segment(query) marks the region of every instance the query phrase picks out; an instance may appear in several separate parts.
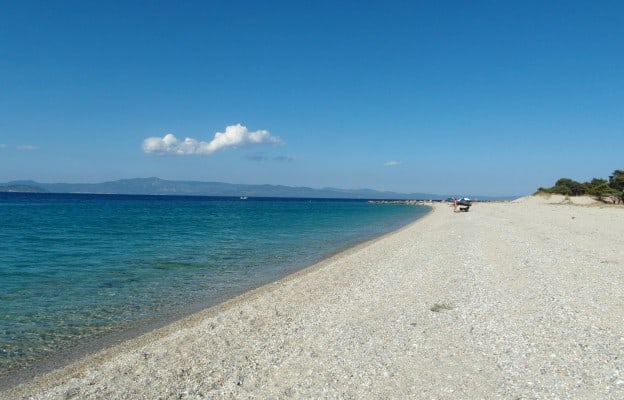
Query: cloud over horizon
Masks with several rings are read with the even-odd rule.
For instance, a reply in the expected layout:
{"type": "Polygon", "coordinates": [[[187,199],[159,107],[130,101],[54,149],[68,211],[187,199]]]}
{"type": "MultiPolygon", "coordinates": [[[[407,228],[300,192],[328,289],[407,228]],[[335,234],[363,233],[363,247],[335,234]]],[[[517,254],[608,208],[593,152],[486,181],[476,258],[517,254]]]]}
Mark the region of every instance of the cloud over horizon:
{"type": "Polygon", "coordinates": [[[266,130],[260,130],[249,132],[248,129],[240,124],[226,126],[225,132],[217,132],[214,137],[210,142],[200,141],[188,137],[181,141],[176,138],[173,134],[169,133],[161,137],[150,137],[143,140],[142,145],[142,149],[144,153],[150,154],[193,155],[191,154],[209,155],[225,149],[263,145],[279,145],[284,143],[280,138],[273,136],[266,130]]]}
{"type": "Polygon", "coordinates": [[[38,148],[37,146],[29,145],[19,145],[15,147],[19,150],[30,151],[38,150],[38,148]]]}
{"type": "Polygon", "coordinates": [[[256,153],[251,153],[246,156],[247,160],[251,161],[260,162],[274,161],[277,162],[292,162],[295,160],[295,156],[279,155],[275,156],[271,158],[269,155],[263,152],[254,152],[256,153]]]}
{"type": "Polygon", "coordinates": [[[384,162],[384,166],[388,167],[392,167],[400,165],[401,163],[397,161],[389,161],[385,163],[384,162]]]}
{"type": "Polygon", "coordinates": [[[296,157],[292,156],[287,156],[282,155],[274,157],[275,162],[276,161],[283,162],[290,162],[288,163],[295,161],[296,157]]]}

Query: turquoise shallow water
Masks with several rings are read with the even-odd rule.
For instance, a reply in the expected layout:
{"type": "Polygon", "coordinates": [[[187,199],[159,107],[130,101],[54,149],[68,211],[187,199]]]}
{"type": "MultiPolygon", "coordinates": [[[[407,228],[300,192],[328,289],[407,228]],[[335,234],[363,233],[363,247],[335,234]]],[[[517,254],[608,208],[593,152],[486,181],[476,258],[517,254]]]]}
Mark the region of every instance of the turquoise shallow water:
{"type": "Polygon", "coordinates": [[[373,205],[364,201],[279,199],[241,199],[197,197],[35,194],[0,193],[0,374],[31,366],[52,355],[65,351],[82,342],[141,325],[148,321],[216,304],[241,292],[279,278],[336,252],[395,229],[426,214],[427,207],[396,205],[373,205]]]}

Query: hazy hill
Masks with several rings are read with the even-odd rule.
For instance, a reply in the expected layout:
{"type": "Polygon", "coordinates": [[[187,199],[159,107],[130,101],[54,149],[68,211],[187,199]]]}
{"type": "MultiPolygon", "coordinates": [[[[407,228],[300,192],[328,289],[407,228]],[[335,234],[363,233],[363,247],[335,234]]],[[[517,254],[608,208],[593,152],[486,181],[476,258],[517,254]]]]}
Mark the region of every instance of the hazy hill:
{"type": "Polygon", "coordinates": [[[325,198],[397,199],[438,199],[444,196],[421,193],[408,194],[376,191],[369,189],[352,190],[331,188],[318,189],[306,187],[296,187],[277,185],[252,185],[215,182],[187,181],[172,181],[155,178],[137,178],[98,183],[81,184],[69,183],[41,183],[33,181],[13,181],[3,185],[0,189],[5,188],[22,188],[18,191],[28,192],[45,191],[52,193],[85,193],[110,194],[180,195],[225,196],[272,197],[325,198]]]}
{"type": "Polygon", "coordinates": [[[5,185],[0,185],[0,192],[8,192],[31,193],[44,193],[48,191],[40,187],[34,185],[16,184],[7,184],[5,185]]]}
{"type": "MultiPolygon", "coordinates": [[[[66,183],[40,183],[33,181],[13,181],[0,186],[0,191],[10,191],[2,188],[19,188],[23,190],[11,190],[26,192],[75,193],[113,194],[172,195],[222,196],[275,197],[306,198],[344,198],[367,199],[442,199],[448,197],[448,195],[422,193],[400,193],[362,189],[351,190],[349,189],[296,187],[277,185],[254,185],[193,181],[172,181],[155,178],[135,178],[99,183],[82,184],[66,183]]],[[[493,199],[483,195],[482,199],[493,199]]]]}

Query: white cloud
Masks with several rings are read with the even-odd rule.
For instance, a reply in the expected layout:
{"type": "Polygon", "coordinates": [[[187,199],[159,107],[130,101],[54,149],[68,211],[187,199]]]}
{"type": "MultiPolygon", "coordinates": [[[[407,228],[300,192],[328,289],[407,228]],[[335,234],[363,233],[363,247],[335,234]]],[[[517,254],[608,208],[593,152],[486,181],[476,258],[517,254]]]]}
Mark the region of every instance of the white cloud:
{"type": "Polygon", "coordinates": [[[257,152],[255,153],[249,154],[247,155],[247,159],[252,161],[256,161],[260,162],[268,160],[268,158],[266,154],[262,152],[257,152]]]}
{"type": "Polygon", "coordinates": [[[389,161],[385,163],[384,166],[388,167],[392,167],[400,165],[401,163],[397,161],[389,161]]]}
{"type": "Polygon", "coordinates": [[[291,156],[283,155],[278,155],[270,158],[268,154],[263,152],[257,152],[255,153],[247,154],[246,158],[251,161],[264,162],[270,161],[281,162],[291,162],[295,161],[295,157],[291,156]]]}
{"type": "Polygon", "coordinates": [[[152,137],[144,139],[142,145],[143,152],[147,153],[185,155],[196,154],[209,155],[215,152],[229,148],[233,148],[253,146],[269,144],[274,145],[283,144],[282,140],[275,136],[271,136],[269,132],[265,130],[259,130],[251,132],[244,126],[239,124],[226,127],[225,132],[217,132],[214,137],[210,142],[201,141],[191,138],[186,138],[182,141],[178,140],[173,134],[169,133],[162,137],[152,137]]]}
{"type": "Polygon", "coordinates": [[[0,142],[0,149],[3,149],[7,147],[7,145],[5,144],[1,144],[0,142]]]}
{"type": "Polygon", "coordinates": [[[16,147],[18,150],[31,151],[37,150],[38,148],[37,146],[29,145],[20,145],[16,147]]]}
{"type": "Polygon", "coordinates": [[[273,159],[276,161],[285,162],[291,162],[295,161],[296,158],[294,156],[290,156],[280,155],[281,156],[277,156],[273,159]]]}

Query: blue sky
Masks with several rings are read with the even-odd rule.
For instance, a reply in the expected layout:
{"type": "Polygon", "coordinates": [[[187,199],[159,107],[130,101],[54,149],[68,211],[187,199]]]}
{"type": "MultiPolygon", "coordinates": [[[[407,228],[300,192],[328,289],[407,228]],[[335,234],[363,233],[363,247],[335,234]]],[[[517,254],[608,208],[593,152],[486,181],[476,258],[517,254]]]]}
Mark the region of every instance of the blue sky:
{"type": "Polygon", "coordinates": [[[624,167],[624,2],[618,1],[32,1],[0,1],[0,182],[29,178],[43,182],[93,182],[138,177],[299,186],[353,188],[468,195],[525,195],[564,176],[584,182],[624,167]]]}

